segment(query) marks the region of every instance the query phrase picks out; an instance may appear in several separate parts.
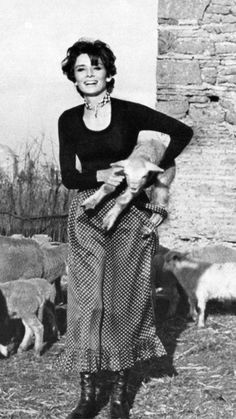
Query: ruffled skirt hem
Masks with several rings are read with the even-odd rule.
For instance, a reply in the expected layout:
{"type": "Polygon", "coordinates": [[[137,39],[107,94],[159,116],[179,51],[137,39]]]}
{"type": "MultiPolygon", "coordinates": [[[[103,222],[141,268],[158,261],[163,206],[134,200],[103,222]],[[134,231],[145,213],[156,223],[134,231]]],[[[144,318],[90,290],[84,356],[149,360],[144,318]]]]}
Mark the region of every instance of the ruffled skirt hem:
{"type": "Polygon", "coordinates": [[[109,351],[102,348],[99,350],[86,349],[80,348],[76,350],[65,349],[59,356],[56,362],[56,367],[62,371],[67,373],[68,372],[74,371],[79,373],[87,371],[92,373],[104,370],[115,371],[133,367],[137,361],[144,361],[156,357],[160,357],[166,355],[166,352],[159,338],[157,337],[153,340],[146,340],[140,341],[135,345],[131,347],[125,348],[119,351],[109,351]]]}

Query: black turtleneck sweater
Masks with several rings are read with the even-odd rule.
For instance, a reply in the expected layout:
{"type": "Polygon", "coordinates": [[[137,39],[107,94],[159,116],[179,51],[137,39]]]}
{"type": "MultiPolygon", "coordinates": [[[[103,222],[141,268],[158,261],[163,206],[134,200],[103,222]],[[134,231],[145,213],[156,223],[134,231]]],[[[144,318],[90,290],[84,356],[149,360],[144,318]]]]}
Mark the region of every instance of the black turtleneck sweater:
{"type": "Polygon", "coordinates": [[[111,163],[128,157],[136,144],[138,135],[141,130],[146,130],[157,131],[170,135],[170,141],[160,166],[165,169],[182,151],[192,138],[193,132],[191,128],[177,120],[143,105],[114,98],[111,98],[111,121],[108,127],[100,131],[94,131],[87,128],[83,120],[84,105],[80,105],[65,111],[59,119],[60,168],[61,166],[62,183],[69,189],[76,189],[83,190],[91,188],[95,188],[102,184],[96,180],[96,171],[109,168],[111,163]],[[77,154],[82,166],[81,174],[76,168],[76,156],[77,154]]]}

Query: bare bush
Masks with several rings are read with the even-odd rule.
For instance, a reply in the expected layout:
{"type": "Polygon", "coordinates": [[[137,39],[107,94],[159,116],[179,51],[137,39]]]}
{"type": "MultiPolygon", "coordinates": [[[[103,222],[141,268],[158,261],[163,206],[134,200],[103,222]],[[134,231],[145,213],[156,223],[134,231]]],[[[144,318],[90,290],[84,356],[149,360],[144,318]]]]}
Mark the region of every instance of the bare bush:
{"type": "Polygon", "coordinates": [[[66,225],[68,209],[72,193],[67,190],[62,184],[59,170],[54,157],[49,161],[47,154],[44,151],[44,145],[45,139],[43,135],[42,138],[36,139],[25,144],[19,157],[18,165],[19,169],[12,182],[8,178],[2,171],[0,174],[1,179],[0,196],[1,201],[0,224],[0,234],[6,235],[22,233],[26,237],[39,233],[45,233],[50,235],[54,240],[65,241],[66,237],[66,225]]]}

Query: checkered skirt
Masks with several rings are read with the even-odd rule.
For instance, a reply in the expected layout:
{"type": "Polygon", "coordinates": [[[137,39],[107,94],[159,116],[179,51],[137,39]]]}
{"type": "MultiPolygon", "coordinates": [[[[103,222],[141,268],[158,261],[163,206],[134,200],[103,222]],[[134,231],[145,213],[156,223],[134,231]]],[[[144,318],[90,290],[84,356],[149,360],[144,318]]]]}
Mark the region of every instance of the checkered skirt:
{"type": "Polygon", "coordinates": [[[68,233],[70,249],[69,256],[68,302],[67,321],[67,332],[66,345],[57,363],[62,369],[69,371],[73,369],[79,372],[85,371],[94,372],[101,370],[110,370],[114,371],[132,367],[136,361],[164,355],[165,350],[160,340],[156,335],[151,303],[150,269],[152,256],[157,249],[157,237],[154,231],[148,238],[142,238],[141,227],[145,224],[149,227],[153,228],[147,213],[132,205],[123,212],[115,226],[108,234],[102,227],[102,219],[114,204],[114,197],[108,198],[95,210],[85,212],[81,205],[84,200],[96,191],[96,189],[89,190],[77,193],[71,204],[68,222],[68,233]]]}

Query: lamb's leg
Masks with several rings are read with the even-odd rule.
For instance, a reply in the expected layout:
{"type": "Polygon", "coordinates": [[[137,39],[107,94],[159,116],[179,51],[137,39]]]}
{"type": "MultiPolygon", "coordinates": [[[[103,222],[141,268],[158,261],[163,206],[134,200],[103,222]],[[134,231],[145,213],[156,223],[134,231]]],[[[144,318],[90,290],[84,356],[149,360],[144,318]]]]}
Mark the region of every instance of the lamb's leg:
{"type": "Polygon", "coordinates": [[[96,192],[86,199],[85,199],[81,205],[86,210],[90,209],[94,209],[102,200],[105,197],[109,195],[113,192],[115,191],[116,187],[111,185],[104,183],[96,192]]]}
{"type": "Polygon", "coordinates": [[[60,334],[57,323],[56,318],[55,307],[53,303],[49,302],[48,301],[45,305],[45,309],[47,316],[48,322],[50,326],[50,330],[53,334],[54,339],[60,339],[60,334]]]}
{"type": "Polygon", "coordinates": [[[25,319],[24,320],[33,332],[35,336],[35,341],[34,348],[36,356],[39,356],[43,348],[43,337],[44,329],[43,325],[38,319],[36,315],[32,314],[32,316],[25,319]]]}
{"type": "Polygon", "coordinates": [[[202,296],[198,296],[198,304],[197,302],[198,308],[198,319],[197,326],[200,328],[205,327],[205,315],[206,301],[204,297],[202,296]]]}
{"type": "Polygon", "coordinates": [[[22,319],[22,322],[25,328],[25,331],[23,339],[20,345],[19,346],[17,353],[20,353],[27,350],[27,349],[31,343],[32,342],[33,332],[31,328],[25,320],[26,319],[22,319]]]}
{"type": "Polygon", "coordinates": [[[40,322],[41,323],[43,322],[43,318],[45,305],[46,300],[44,298],[40,305],[38,311],[38,319],[40,322]]]}
{"type": "Polygon", "coordinates": [[[196,308],[196,299],[192,298],[193,297],[188,297],[189,308],[189,312],[187,317],[190,319],[194,320],[195,321],[197,320],[198,314],[196,308]]]}
{"type": "Polygon", "coordinates": [[[131,201],[137,194],[138,193],[132,193],[130,188],[127,188],[124,193],[123,193],[116,199],[116,203],[106,215],[103,220],[103,228],[109,231],[113,226],[118,217],[131,201]]]}
{"type": "Polygon", "coordinates": [[[56,304],[59,305],[63,305],[64,303],[63,294],[61,284],[61,277],[58,277],[54,282],[54,284],[56,292],[56,304]]]}
{"type": "Polygon", "coordinates": [[[5,345],[0,344],[0,352],[3,356],[7,357],[8,355],[8,350],[7,346],[3,346],[5,345]]]}
{"type": "Polygon", "coordinates": [[[175,316],[179,302],[180,296],[179,298],[179,294],[176,288],[172,290],[173,294],[172,293],[171,298],[169,300],[169,305],[168,310],[166,315],[169,319],[170,318],[174,316],[175,316]]]}

